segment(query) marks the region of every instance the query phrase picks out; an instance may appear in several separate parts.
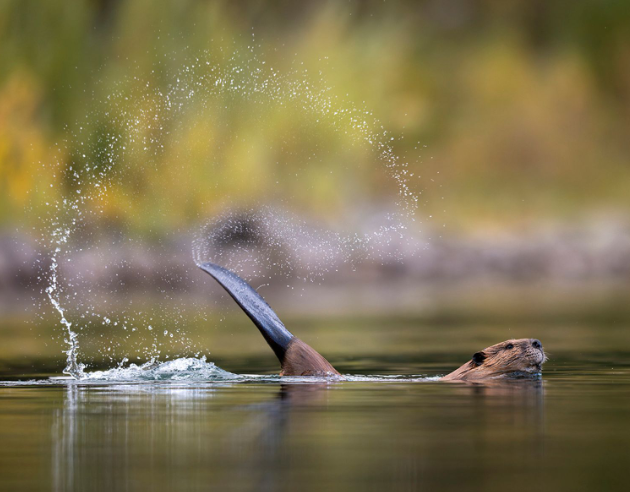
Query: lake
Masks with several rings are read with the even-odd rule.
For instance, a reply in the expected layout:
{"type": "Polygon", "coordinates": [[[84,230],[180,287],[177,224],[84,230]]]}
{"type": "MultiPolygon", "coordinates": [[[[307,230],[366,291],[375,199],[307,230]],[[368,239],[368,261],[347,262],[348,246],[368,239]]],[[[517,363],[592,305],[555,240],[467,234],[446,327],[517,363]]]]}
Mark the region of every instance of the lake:
{"type": "MultiPolygon", "coordinates": [[[[313,491],[510,490],[627,490],[630,465],[630,335],[629,324],[542,323],[525,325],[420,325],[411,321],[358,323],[340,320],[328,325],[324,322],[293,325],[292,330],[320,351],[344,374],[385,376],[351,381],[309,382],[271,377],[230,380],[133,380],[125,382],[48,380],[48,376],[59,376],[63,365],[52,366],[50,359],[3,361],[0,389],[0,490],[98,491],[247,490],[313,491]],[[449,372],[485,346],[512,337],[538,337],[550,355],[541,380],[519,380],[473,384],[440,382],[430,378],[449,372]]],[[[277,365],[253,327],[224,327],[213,343],[213,362],[236,374],[273,374],[277,365]],[[233,339],[251,339],[240,357],[233,339]]]]}

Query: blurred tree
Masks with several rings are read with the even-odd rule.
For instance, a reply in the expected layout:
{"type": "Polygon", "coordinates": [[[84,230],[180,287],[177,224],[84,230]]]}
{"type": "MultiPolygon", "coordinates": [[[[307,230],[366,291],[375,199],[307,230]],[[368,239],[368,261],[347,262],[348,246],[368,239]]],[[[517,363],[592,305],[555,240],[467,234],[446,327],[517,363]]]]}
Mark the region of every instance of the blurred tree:
{"type": "Polygon", "coordinates": [[[509,225],[520,218],[575,217],[599,208],[626,211],[630,208],[630,137],[630,10],[623,0],[498,2],[483,0],[307,2],[193,1],[150,2],[145,0],[51,1],[8,0],[0,3],[0,164],[2,224],[35,222],[59,195],[72,196],[80,179],[109,168],[115,153],[115,178],[98,199],[105,219],[144,234],[183,226],[228,205],[250,206],[267,201],[329,217],[395,196],[396,183],[383,180],[383,166],[376,153],[358,144],[353,124],[323,122],[302,107],[299,97],[290,104],[252,104],[246,93],[228,92],[187,109],[174,121],[158,114],[152,127],[148,119],[159,106],[158,96],[171,90],[172,74],[204,53],[219,69],[231,66],[234,52],[249,54],[251,45],[278,74],[304,69],[304,81],[311,84],[322,70],[332,97],[367,105],[393,136],[405,134],[395,150],[411,159],[415,186],[424,187],[423,211],[440,221],[445,209],[453,226],[487,221],[509,225]],[[141,120],[134,129],[124,122],[141,120]],[[55,146],[67,138],[68,148],[55,146]]]}

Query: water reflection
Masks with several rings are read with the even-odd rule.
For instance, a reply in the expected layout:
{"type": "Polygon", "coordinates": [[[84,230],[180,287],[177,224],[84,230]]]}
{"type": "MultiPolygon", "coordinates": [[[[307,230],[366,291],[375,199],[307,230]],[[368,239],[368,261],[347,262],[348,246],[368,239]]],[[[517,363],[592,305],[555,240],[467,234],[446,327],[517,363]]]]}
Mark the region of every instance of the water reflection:
{"type": "Polygon", "coordinates": [[[93,483],[97,482],[103,490],[127,490],[135,480],[143,476],[150,481],[154,480],[149,474],[154,467],[169,466],[185,466],[199,460],[194,456],[204,445],[204,416],[208,409],[208,403],[216,389],[211,387],[199,388],[189,387],[137,385],[120,385],[101,387],[67,385],[62,409],[55,410],[52,427],[53,437],[52,475],[55,490],[61,491],[93,489],[93,483]],[[134,476],[139,471],[140,477],[134,476]]]}
{"type": "Polygon", "coordinates": [[[485,384],[403,383],[367,384],[360,383],[260,385],[128,385],[93,387],[70,385],[66,388],[62,407],[54,411],[52,425],[52,478],[55,491],[90,490],[208,490],[214,487],[224,490],[288,490],[299,485],[304,491],[335,484],[345,490],[364,490],[379,487],[410,489],[444,484],[443,468],[464,472],[446,478],[447,483],[476,475],[473,464],[482,464],[510,449],[512,458],[522,456],[530,461],[541,455],[544,429],[543,381],[520,381],[485,384]]]}
{"type": "Polygon", "coordinates": [[[234,431],[230,437],[232,451],[241,456],[238,473],[243,474],[252,473],[251,479],[254,485],[253,490],[268,491],[278,490],[282,481],[279,464],[283,462],[281,450],[287,433],[290,415],[294,407],[305,406],[318,403],[325,399],[328,384],[287,384],[281,385],[275,398],[271,400],[251,408],[256,411],[246,423],[234,431]],[[251,452],[242,454],[242,450],[249,448],[251,452]]]}

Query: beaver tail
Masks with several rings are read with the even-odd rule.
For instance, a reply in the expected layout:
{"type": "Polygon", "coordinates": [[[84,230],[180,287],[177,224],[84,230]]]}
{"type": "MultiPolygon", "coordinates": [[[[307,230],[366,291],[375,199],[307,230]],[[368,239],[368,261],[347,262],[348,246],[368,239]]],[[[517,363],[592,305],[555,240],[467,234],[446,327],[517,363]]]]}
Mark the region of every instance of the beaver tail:
{"type": "Polygon", "coordinates": [[[232,272],[213,263],[207,262],[198,266],[212,276],[228,293],[244,311],[257,327],[278,358],[282,362],[289,345],[294,337],[286,328],[273,310],[259,294],[244,280],[232,272]]]}
{"type": "Polygon", "coordinates": [[[273,310],[259,294],[244,280],[229,270],[210,262],[197,265],[213,277],[228,293],[244,311],[257,327],[280,361],[282,368],[281,375],[317,375],[338,374],[336,370],[316,351],[289,332],[273,310]]]}

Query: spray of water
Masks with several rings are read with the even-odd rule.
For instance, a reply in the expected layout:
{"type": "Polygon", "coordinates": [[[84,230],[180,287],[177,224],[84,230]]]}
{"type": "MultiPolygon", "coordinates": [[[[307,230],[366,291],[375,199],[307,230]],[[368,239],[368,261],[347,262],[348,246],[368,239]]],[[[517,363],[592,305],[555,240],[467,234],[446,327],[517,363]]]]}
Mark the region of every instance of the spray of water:
{"type": "MultiPolygon", "coordinates": [[[[393,211],[384,215],[383,220],[371,230],[342,233],[311,226],[282,210],[262,206],[244,213],[250,222],[262,225],[266,247],[271,251],[285,250],[293,252],[294,257],[286,256],[278,262],[270,255],[265,256],[276,268],[292,270],[297,255],[308,278],[321,277],[336,265],[369,259],[380,260],[400,257],[402,248],[418,248],[405,231],[414,220],[419,201],[409,185],[414,176],[393,150],[393,138],[370,112],[339,100],[321,80],[315,80],[301,68],[282,74],[258,58],[251,49],[246,55],[236,53],[225,63],[215,64],[209,56],[196,58],[171,76],[172,82],[165,91],[133,77],[134,88],[130,95],[127,89],[113,92],[90,113],[63,145],[74,150],[70,164],[55,163],[63,172],[63,180],[74,196],[51,205],[52,214],[44,236],[52,254],[45,292],[65,331],[67,363],[64,372],[78,379],[87,377],[79,358],[79,328],[88,315],[106,325],[120,327],[124,330],[135,331],[139,328],[134,313],[118,316],[100,313],[86,305],[73,306],[84,284],[76,280],[64,282],[64,266],[71,263],[79,248],[71,246],[71,238],[98,212],[97,199],[124,177],[126,160],[139,154],[146,162],[148,172],[155,161],[164,151],[164,141],[176,134],[179,126],[186,124],[182,116],[198,107],[208,111],[220,104],[229,104],[233,94],[253,105],[289,105],[307,113],[318,124],[339,132],[351,133],[354,141],[376,155],[396,184],[398,194],[393,211]],[[108,122],[108,130],[101,132],[97,142],[93,140],[94,120],[108,122]],[[74,309],[74,317],[67,314],[74,309]]],[[[194,242],[193,255],[196,262],[213,260],[238,270],[242,265],[232,264],[216,246],[229,229],[233,233],[243,223],[228,216],[213,220],[202,229],[194,242]]],[[[156,331],[149,325],[144,327],[154,340],[147,355],[154,361],[160,353],[156,331]]]]}
{"type": "Polygon", "coordinates": [[[57,255],[61,252],[61,248],[57,247],[54,252],[50,269],[50,284],[45,291],[53,307],[60,314],[60,321],[66,332],[66,337],[65,342],[68,346],[66,352],[66,366],[63,372],[77,378],[81,378],[83,375],[84,366],[77,361],[77,354],[79,349],[78,334],[72,330],[72,323],[67,320],[65,316],[65,311],[59,302],[58,269],[57,255]]]}

